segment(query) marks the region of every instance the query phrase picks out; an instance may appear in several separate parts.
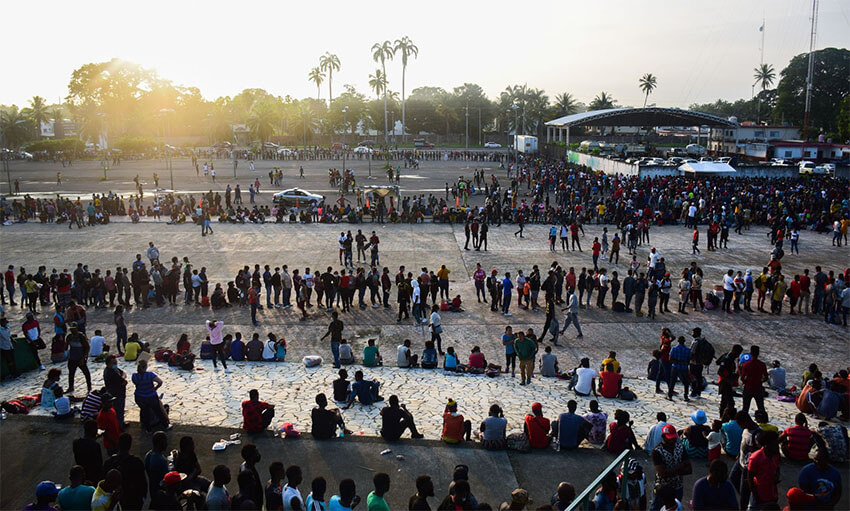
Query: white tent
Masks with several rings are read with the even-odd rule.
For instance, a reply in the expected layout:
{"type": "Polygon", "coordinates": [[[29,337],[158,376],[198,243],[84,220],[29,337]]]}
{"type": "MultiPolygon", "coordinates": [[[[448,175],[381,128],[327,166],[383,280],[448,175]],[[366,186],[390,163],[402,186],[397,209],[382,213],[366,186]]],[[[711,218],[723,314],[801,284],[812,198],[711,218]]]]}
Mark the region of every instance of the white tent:
{"type": "Polygon", "coordinates": [[[726,163],[714,162],[695,162],[691,163],[685,163],[678,167],[678,170],[684,174],[699,175],[711,175],[732,176],[736,174],[736,170],[726,163]]]}

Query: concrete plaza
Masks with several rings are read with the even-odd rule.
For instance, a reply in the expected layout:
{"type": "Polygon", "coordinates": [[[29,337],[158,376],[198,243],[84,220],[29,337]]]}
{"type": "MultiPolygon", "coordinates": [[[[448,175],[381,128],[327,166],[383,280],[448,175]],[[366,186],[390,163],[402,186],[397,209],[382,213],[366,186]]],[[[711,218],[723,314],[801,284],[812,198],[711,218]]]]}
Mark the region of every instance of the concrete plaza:
{"type": "MultiPolygon", "coordinates": [[[[147,221],[134,225],[118,217],[111,225],[69,231],[66,226],[31,223],[0,227],[0,267],[73,269],[79,261],[102,271],[127,265],[153,241],[160,248],[162,260],[187,256],[197,269],[205,265],[211,284],[229,282],[243,265],[288,265],[290,270],[340,268],[336,239],[340,231],[361,228],[368,234],[373,228],[381,238],[380,262],[394,274],[401,264],[411,271],[424,267],[435,270],[444,263],[451,271],[451,295],[462,294],[465,313],[443,313],[443,347],[454,346],[463,361],[473,346],[479,345],[489,361],[504,365],[500,336],[507,324],[541,333],[544,313],[521,310],[512,304],[513,317],[507,318],[476,302],[472,274],[477,263],[503,273],[529,272],[536,263],[544,273],[554,259],[567,267],[592,267],[590,244],[604,226],[586,225],[582,252],[548,251],[546,225],[527,226],[523,239],[514,236],[514,225],[492,226],[487,251],[464,250],[464,227],[430,223],[414,225],[300,225],[296,224],[214,225],[215,235],[201,237],[198,227],[147,221]]],[[[718,396],[711,386],[702,399],[689,404],[666,401],[654,393],[654,383],[646,380],[646,367],[663,326],[689,339],[692,328],[699,326],[720,355],[736,343],[761,346],[763,360],[780,360],[788,371],[788,383],[798,385],[803,369],[814,361],[829,375],[848,363],[848,329],[825,324],[821,317],[746,313],[727,315],[719,311],[661,314],[655,320],[598,309],[594,306],[580,312],[584,338],[578,340],[572,327],[553,350],[563,371],[573,368],[586,355],[595,368],[611,349],[617,352],[628,385],[639,395],[635,402],[600,399],[601,408],[611,416],[617,407],[630,411],[640,442],[662,409],[678,427],[685,427],[693,410],[704,407],[710,419],[717,418],[718,396]]],[[[311,308],[308,321],[298,321],[298,309],[265,309],[259,313],[260,327],[252,328],[248,309],[236,306],[213,314],[225,322],[225,332],[282,334],[288,342],[287,363],[235,363],[232,375],[213,370],[211,362],[197,360],[195,372],[186,372],[154,363],[152,369],[164,379],[165,402],[171,405],[173,422],[182,425],[215,426],[231,432],[241,424],[239,404],[250,388],[260,389],[261,398],[277,405],[275,424],[291,421],[302,431],[309,431],[309,415],[316,392],[330,394],[335,372],[330,366],[328,344],[319,340],[331,317],[325,309],[311,308]],[[323,355],[326,364],[308,371],[300,362],[304,355],[323,355]]],[[[405,370],[394,367],[396,347],[404,338],[412,339],[414,352],[420,353],[429,334],[411,321],[397,322],[395,309],[357,309],[341,316],[358,361],[368,338],[376,338],[387,366],[364,371],[381,382],[383,395],[397,394],[414,414],[421,432],[429,439],[439,438],[442,408],[448,396],[459,400],[461,412],[477,427],[492,402],[502,404],[511,430],[519,430],[532,402],[540,401],[548,418],[565,411],[567,400],[576,398],[563,381],[536,377],[531,386],[519,387],[517,378],[448,375],[439,370],[405,370]]],[[[727,269],[759,271],[768,258],[770,246],[763,227],[755,226],[740,236],[732,234],[728,250],[691,256],[690,231],[680,227],[652,228],[651,238],[674,277],[693,260],[706,272],[704,290],[719,282],[727,269]]],[[[195,352],[206,334],[202,323],[213,315],[211,310],[181,305],[127,311],[128,331],[137,333],[154,348],[174,347],[181,333],[188,333],[195,352]]],[[[48,180],[59,169],[68,177],[68,194],[114,189],[129,193],[135,173],[150,173],[152,162],[122,162],[122,182],[97,182],[98,169],[90,168],[74,179],[70,170],[48,164],[20,164],[14,168],[26,190],[48,194],[55,185],[48,180]]],[[[784,273],[792,275],[819,264],[826,270],[842,271],[850,259],[847,247],[830,247],[830,237],[806,231],[801,236],[799,255],[789,253],[783,260],[784,273]]],[[[429,169],[425,161],[418,172],[402,178],[404,193],[439,193],[443,184],[470,168],[496,167],[494,163],[442,162],[429,169]]],[[[361,437],[375,436],[380,429],[379,408],[357,405],[344,413],[348,427],[361,437]]],[[[282,188],[298,185],[315,192],[327,186],[326,169],[342,162],[305,162],[306,185],[289,178],[282,188]]],[[[38,392],[45,374],[36,371],[0,386],[2,399],[38,392]]],[[[111,345],[115,341],[111,310],[90,310],[87,332],[102,329],[111,345]]],[[[766,404],[773,423],[788,426],[797,410],[792,404],[777,402],[771,395],[766,404]]],[[[13,332],[19,331],[24,312],[18,307],[6,307],[13,332]]],[[[626,274],[629,260],[624,251],[617,266],[602,260],[600,266],[626,274]]],[[[206,190],[210,183],[192,185],[193,174],[182,178],[177,189],[206,190]]],[[[33,428],[15,429],[16,434],[59,435],[33,428]]],[[[50,331],[51,315],[41,311],[37,319],[50,331]]],[[[92,364],[95,387],[102,383],[102,369],[92,364]]],[[[128,419],[135,422],[139,412],[128,402],[128,419]]],[[[61,462],[53,478],[62,479],[68,466],[61,462]]],[[[649,245],[638,249],[638,261],[645,262],[649,245]]],[[[507,476],[499,484],[508,487],[519,477],[507,476]]],[[[260,201],[268,201],[273,190],[262,189],[260,201]]],[[[260,162],[269,165],[290,164],[296,168],[302,162],[260,162]]],[[[588,399],[578,399],[580,410],[587,410],[588,399]]],[[[3,427],[3,443],[7,445],[9,428],[3,427]]],[[[132,372],[132,363],[120,362],[125,371],[132,372]]],[[[542,489],[533,498],[549,499],[542,489]]],[[[220,178],[216,188],[221,189],[229,182],[220,178]]],[[[76,389],[85,391],[78,373],[76,389]]],[[[8,470],[4,461],[4,495],[8,470]]]]}

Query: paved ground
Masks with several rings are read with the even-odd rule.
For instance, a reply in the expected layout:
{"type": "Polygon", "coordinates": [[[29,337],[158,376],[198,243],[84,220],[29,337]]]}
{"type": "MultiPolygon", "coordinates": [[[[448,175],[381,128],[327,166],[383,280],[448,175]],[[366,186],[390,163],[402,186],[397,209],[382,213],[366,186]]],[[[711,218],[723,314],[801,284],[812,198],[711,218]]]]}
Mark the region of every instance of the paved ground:
{"type": "MultiPolygon", "coordinates": [[[[287,265],[291,268],[339,266],[335,239],[340,230],[358,226],[381,235],[381,263],[394,271],[402,264],[411,269],[445,265],[452,270],[452,294],[461,293],[467,310],[459,314],[443,313],[444,346],[453,346],[464,357],[475,344],[481,346],[488,360],[503,363],[499,336],[507,323],[541,332],[544,314],[513,309],[514,317],[506,318],[475,302],[471,276],[477,262],[503,272],[529,271],[535,263],[545,270],[554,259],[566,266],[592,266],[588,245],[603,227],[586,225],[585,252],[548,252],[545,226],[528,226],[523,239],[514,238],[512,225],[492,228],[488,252],[465,251],[463,229],[442,224],[398,225],[213,225],[216,233],[203,239],[193,226],[174,226],[152,222],[135,224],[119,221],[107,226],[70,231],[62,226],[27,223],[0,228],[0,265],[73,269],[78,261],[103,270],[127,265],[153,240],[164,258],[188,256],[196,266],[206,266],[211,283],[231,281],[239,267],[256,264],[287,265]]],[[[687,405],[659,400],[644,377],[651,350],[657,347],[660,328],[669,326],[675,335],[687,335],[698,325],[720,354],[736,343],[761,345],[764,360],[779,359],[788,369],[789,383],[798,383],[802,370],[813,361],[830,373],[845,365],[849,354],[846,329],[824,324],[821,318],[784,315],[699,313],[659,315],[655,321],[593,308],[580,312],[585,338],[577,340],[572,329],[554,350],[565,370],[587,355],[596,366],[609,350],[616,350],[628,382],[640,398],[631,404],[601,399],[602,408],[611,415],[616,407],[629,410],[636,422],[636,433],[643,436],[661,409],[683,427],[694,408],[704,407],[711,418],[716,418],[717,398],[711,389],[703,401],[687,405]]],[[[306,354],[329,356],[327,345],[319,340],[330,318],[327,312],[313,308],[308,321],[298,322],[295,310],[262,310],[258,332],[282,334],[290,344],[287,364],[238,364],[231,376],[212,371],[210,362],[199,362],[200,370],[190,373],[154,366],[166,381],[164,390],[177,424],[237,427],[240,421],[238,404],[249,388],[259,388],[264,398],[279,404],[278,417],[308,431],[307,418],[316,392],[329,392],[334,373],[328,365],[308,371],[298,362],[306,354]]],[[[477,424],[494,401],[504,405],[510,428],[518,428],[532,401],[542,402],[549,417],[563,410],[573,396],[562,382],[537,378],[530,387],[521,387],[510,377],[445,376],[441,371],[405,370],[389,367],[366,371],[382,382],[386,394],[396,393],[414,411],[421,430],[430,439],[439,435],[439,415],[446,397],[459,398],[463,412],[477,424]]],[[[688,231],[678,226],[652,229],[652,239],[674,275],[694,259],[705,270],[707,286],[718,282],[726,269],[758,269],[767,259],[769,245],[761,227],[731,238],[729,250],[691,257],[688,231]]],[[[196,350],[204,335],[203,322],[212,313],[197,306],[180,306],[128,311],[128,328],[155,347],[173,347],[182,332],[188,333],[196,350]]],[[[342,315],[358,359],[367,338],[375,338],[391,366],[397,343],[410,337],[415,352],[421,352],[427,334],[409,322],[397,323],[394,311],[369,308],[342,315]]],[[[801,256],[788,254],[783,262],[788,274],[818,265],[839,271],[850,259],[848,249],[830,247],[828,237],[806,232],[801,235],[801,256]]],[[[418,171],[425,179],[408,178],[419,190],[442,189],[441,184],[476,162],[446,162],[418,171]]],[[[35,184],[21,183],[47,193],[54,186],[55,166],[13,163],[13,175],[29,175],[35,184]]],[[[366,437],[377,433],[377,409],[357,406],[345,413],[351,428],[366,437]]],[[[32,372],[17,382],[0,384],[2,398],[38,391],[44,373],[32,372]]],[[[226,332],[238,330],[247,336],[252,330],[247,309],[236,308],[215,314],[226,323],[226,332]]],[[[83,171],[78,185],[71,178],[66,191],[105,190],[114,182],[97,182],[98,169],[83,171]]],[[[115,342],[110,311],[90,310],[89,329],[103,328],[109,343],[115,342]]],[[[787,425],[797,409],[769,398],[767,408],[776,424],[787,425]]],[[[314,191],[327,182],[323,172],[336,162],[308,162],[311,172],[305,187],[314,191]]],[[[113,188],[130,192],[133,174],[152,171],[152,162],[121,164],[126,180],[113,188]]],[[[22,323],[22,312],[17,308],[6,311],[15,330],[22,323]]],[[[179,189],[205,190],[189,177],[175,185],[179,189]]],[[[617,266],[605,261],[601,265],[625,274],[628,262],[624,257],[617,266]]],[[[34,436],[55,434],[38,428],[26,431],[34,436]]],[[[327,456],[317,459],[309,455],[310,463],[331,463],[327,456]]],[[[647,245],[638,250],[638,261],[646,260],[647,245]]],[[[134,420],[138,411],[130,404],[127,415],[134,420]]],[[[50,316],[41,313],[38,320],[49,324],[50,316]]],[[[101,383],[100,370],[95,369],[95,383],[101,383]]],[[[3,442],[8,446],[7,428],[4,423],[3,442]]],[[[4,489],[9,470],[4,462],[4,489]]],[[[33,442],[32,449],[42,449],[42,442],[33,442]]],[[[514,485],[509,477],[502,488],[514,485]]]]}
{"type": "MultiPolygon", "coordinates": [[[[72,166],[63,168],[60,163],[14,161],[10,162],[11,181],[19,180],[21,194],[28,193],[34,196],[53,196],[57,193],[71,197],[90,194],[94,191],[111,191],[121,194],[137,193],[133,177],[138,174],[145,192],[155,189],[153,173],[158,173],[160,187],[173,189],[183,193],[201,193],[210,190],[223,192],[228,183],[233,187],[238,182],[245,191],[258,177],[262,191],[279,191],[287,188],[299,187],[335,200],[339,191],[328,183],[327,173],[329,168],[342,169],[342,160],[273,161],[269,160],[256,161],[254,172],[249,170],[248,161],[239,160],[235,180],[231,160],[213,160],[217,175],[215,184],[209,176],[196,175],[190,159],[173,159],[174,187],[171,186],[170,175],[161,160],[132,160],[124,161],[107,172],[108,180],[103,181],[103,171],[98,161],[76,161],[72,166]],[[267,174],[272,167],[280,167],[285,173],[280,187],[271,186],[267,174]],[[56,172],[62,173],[62,184],[57,186],[56,172]],[[299,169],[304,166],[305,178],[299,179],[299,169]]],[[[439,161],[423,160],[418,170],[406,169],[402,160],[394,160],[393,167],[402,166],[400,185],[403,194],[420,193],[445,196],[445,183],[453,184],[461,174],[470,178],[474,169],[485,169],[486,177],[493,173],[504,182],[505,170],[498,170],[498,163],[486,161],[439,161]]],[[[368,184],[385,184],[387,180],[382,162],[372,161],[372,180],[369,179],[369,161],[361,159],[346,160],[346,168],[354,170],[359,185],[368,184]]],[[[7,178],[4,172],[0,179],[0,191],[5,195],[9,191],[7,178]]],[[[271,193],[261,195],[260,204],[270,200],[271,193]]],[[[474,203],[480,202],[480,198],[473,198],[474,203]]]]}

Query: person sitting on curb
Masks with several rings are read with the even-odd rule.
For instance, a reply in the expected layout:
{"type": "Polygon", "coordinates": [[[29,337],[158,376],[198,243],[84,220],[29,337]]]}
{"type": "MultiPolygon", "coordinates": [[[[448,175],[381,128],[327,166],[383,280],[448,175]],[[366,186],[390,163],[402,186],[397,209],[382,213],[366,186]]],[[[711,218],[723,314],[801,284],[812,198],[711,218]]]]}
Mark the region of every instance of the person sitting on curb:
{"type": "Polygon", "coordinates": [[[458,413],[458,405],[456,401],[450,398],[447,403],[443,413],[443,425],[441,435],[441,439],[445,442],[451,444],[456,444],[465,441],[471,441],[471,421],[464,420],[464,416],[458,413]]]}
{"type": "Polygon", "coordinates": [[[504,417],[503,411],[499,405],[493,404],[490,408],[488,417],[483,420],[480,426],[479,431],[476,435],[480,440],[485,449],[492,450],[504,450],[507,446],[506,437],[507,421],[504,417]]]}
{"type": "Polygon", "coordinates": [[[362,371],[358,370],[355,374],[355,380],[351,387],[351,392],[349,395],[347,405],[342,409],[347,409],[351,407],[355,399],[359,399],[360,403],[364,405],[371,405],[376,402],[382,401],[385,399],[379,395],[379,391],[380,383],[373,380],[365,380],[362,371]]]}
{"type": "Polygon", "coordinates": [[[313,438],[320,440],[326,440],[334,437],[338,428],[342,434],[351,434],[351,431],[346,429],[342,415],[339,409],[327,409],[328,401],[324,393],[320,393],[316,395],[315,400],[317,407],[312,410],[311,415],[312,424],[311,431],[313,438]]]}
{"type": "Polygon", "coordinates": [[[401,437],[405,430],[410,430],[412,439],[418,439],[425,437],[418,432],[414,422],[413,416],[407,409],[405,405],[400,405],[398,396],[392,394],[388,400],[388,406],[384,407],[380,413],[382,420],[382,424],[380,432],[381,436],[386,440],[391,441],[396,441],[401,437]]]}
{"type": "Polygon", "coordinates": [[[569,400],[567,405],[568,411],[559,415],[557,420],[552,421],[551,428],[553,440],[557,442],[559,448],[568,450],[577,448],[586,438],[592,428],[592,424],[576,413],[577,403],[575,400],[569,400]]]}
{"type": "Polygon", "coordinates": [[[271,423],[274,416],[274,405],[259,400],[259,393],[257,389],[251,389],[249,392],[249,400],[242,401],[243,429],[248,433],[256,433],[265,430],[271,423]]]}
{"type": "Polygon", "coordinates": [[[405,339],[402,345],[397,346],[397,364],[399,368],[413,368],[418,367],[418,355],[413,354],[410,348],[412,343],[409,339],[405,339]]]}
{"type": "Polygon", "coordinates": [[[362,362],[365,367],[383,366],[383,360],[378,348],[375,343],[375,339],[373,338],[367,340],[367,346],[363,350],[363,357],[362,362]]]}

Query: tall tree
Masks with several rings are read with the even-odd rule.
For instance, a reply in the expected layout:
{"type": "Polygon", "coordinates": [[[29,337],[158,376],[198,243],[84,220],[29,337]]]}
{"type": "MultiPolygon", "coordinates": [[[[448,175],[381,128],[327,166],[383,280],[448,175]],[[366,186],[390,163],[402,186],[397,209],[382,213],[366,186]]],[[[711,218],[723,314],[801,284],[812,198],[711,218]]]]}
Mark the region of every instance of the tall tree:
{"type": "MultiPolygon", "coordinates": [[[[375,43],[372,47],[372,55],[374,61],[381,64],[384,80],[386,80],[386,60],[392,60],[394,53],[394,47],[391,41],[385,40],[386,41],[375,43]]],[[[384,138],[385,146],[388,146],[388,121],[387,106],[386,87],[384,87],[384,138]]]]}
{"type": "Polygon", "coordinates": [[[29,100],[30,106],[22,111],[30,120],[33,126],[35,137],[40,139],[41,127],[41,123],[47,123],[50,119],[49,109],[44,98],[40,96],[34,96],[29,100]]]}
{"type": "Polygon", "coordinates": [[[340,70],[340,61],[337,55],[327,52],[322,56],[320,58],[320,67],[322,71],[328,71],[329,93],[329,104],[333,101],[332,86],[333,72],[340,70]]]}
{"type": "Polygon", "coordinates": [[[573,114],[578,111],[578,104],[575,98],[569,92],[565,92],[555,96],[554,115],[559,116],[565,116],[573,114]]]}
{"type": "Polygon", "coordinates": [[[763,63],[758,67],[754,68],[754,72],[755,84],[759,84],[763,91],[771,87],[775,79],[775,71],[773,66],[769,64],[763,63]]]}
{"type": "Polygon", "coordinates": [[[656,89],[657,85],[657,78],[651,73],[645,73],[639,80],[639,88],[644,92],[645,96],[644,107],[646,107],[648,96],[656,89]]]}
{"type": "Polygon", "coordinates": [[[404,37],[395,41],[394,46],[394,52],[399,52],[401,56],[403,70],[402,75],[402,89],[401,93],[402,113],[402,140],[406,141],[406,121],[405,98],[405,85],[406,69],[410,56],[417,58],[419,49],[408,36],[404,36],[404,37]]]}
{"type": "MultiPolygon", "coordinates": [[[[842,100],[850,95],[850,49],[824,48],[815,52],[813,58],[814,64],[810,121],[810,126],[821,129],[828,133],[836,132],[838,126],[837,118],[842,100]]],[[[780,80],[776,87],[777,97],[776,107],[773,111],[773,121],[802,125],[805,106],[806,85],[808,65],[808,53],[803,53],[792,58],[787,67],[780,72],[780,80]]]]}
{"type": "Polygon", "coordinates": [[[377,97],[381,98],[386,89],[387,83],[386,77],[381,69],[377,69],[374,74],[369,74],[369,85],[371,89],[375,92],[377,97]]]}
{"type": "Polygon", "coordinates": [[[4,111],[0,112],[0,130],[5,138],[5,148],[17,148],[23,143],[30,139],[32,132],[30,119],[21,112],[19,110],[17,106],[14,105],[4,111]]]}
{"type": "Polygon", "coordinates": [[[272,135],[277,124],[277,113],[271,103],[263,101],[255,104],[247,121],[248,128],[250,129],[253,136],[260,141],[261,151],[264,147],[264,144],[272,135]]]}
{"type": "Polygon", "coordinates": [[[310,70],[308,75],[308,79],[316,84],[317,88],[317,100],[320,99],[320,86],[324,79],[324,74],[320,67],[316,67],[310,70]]]}
{"type": "Polygon", "coordinates": [[[588,106],[588,110],[601,110],[614,108],[616,102],[607,92],[603,91],[594,98],[588,106]]]}

